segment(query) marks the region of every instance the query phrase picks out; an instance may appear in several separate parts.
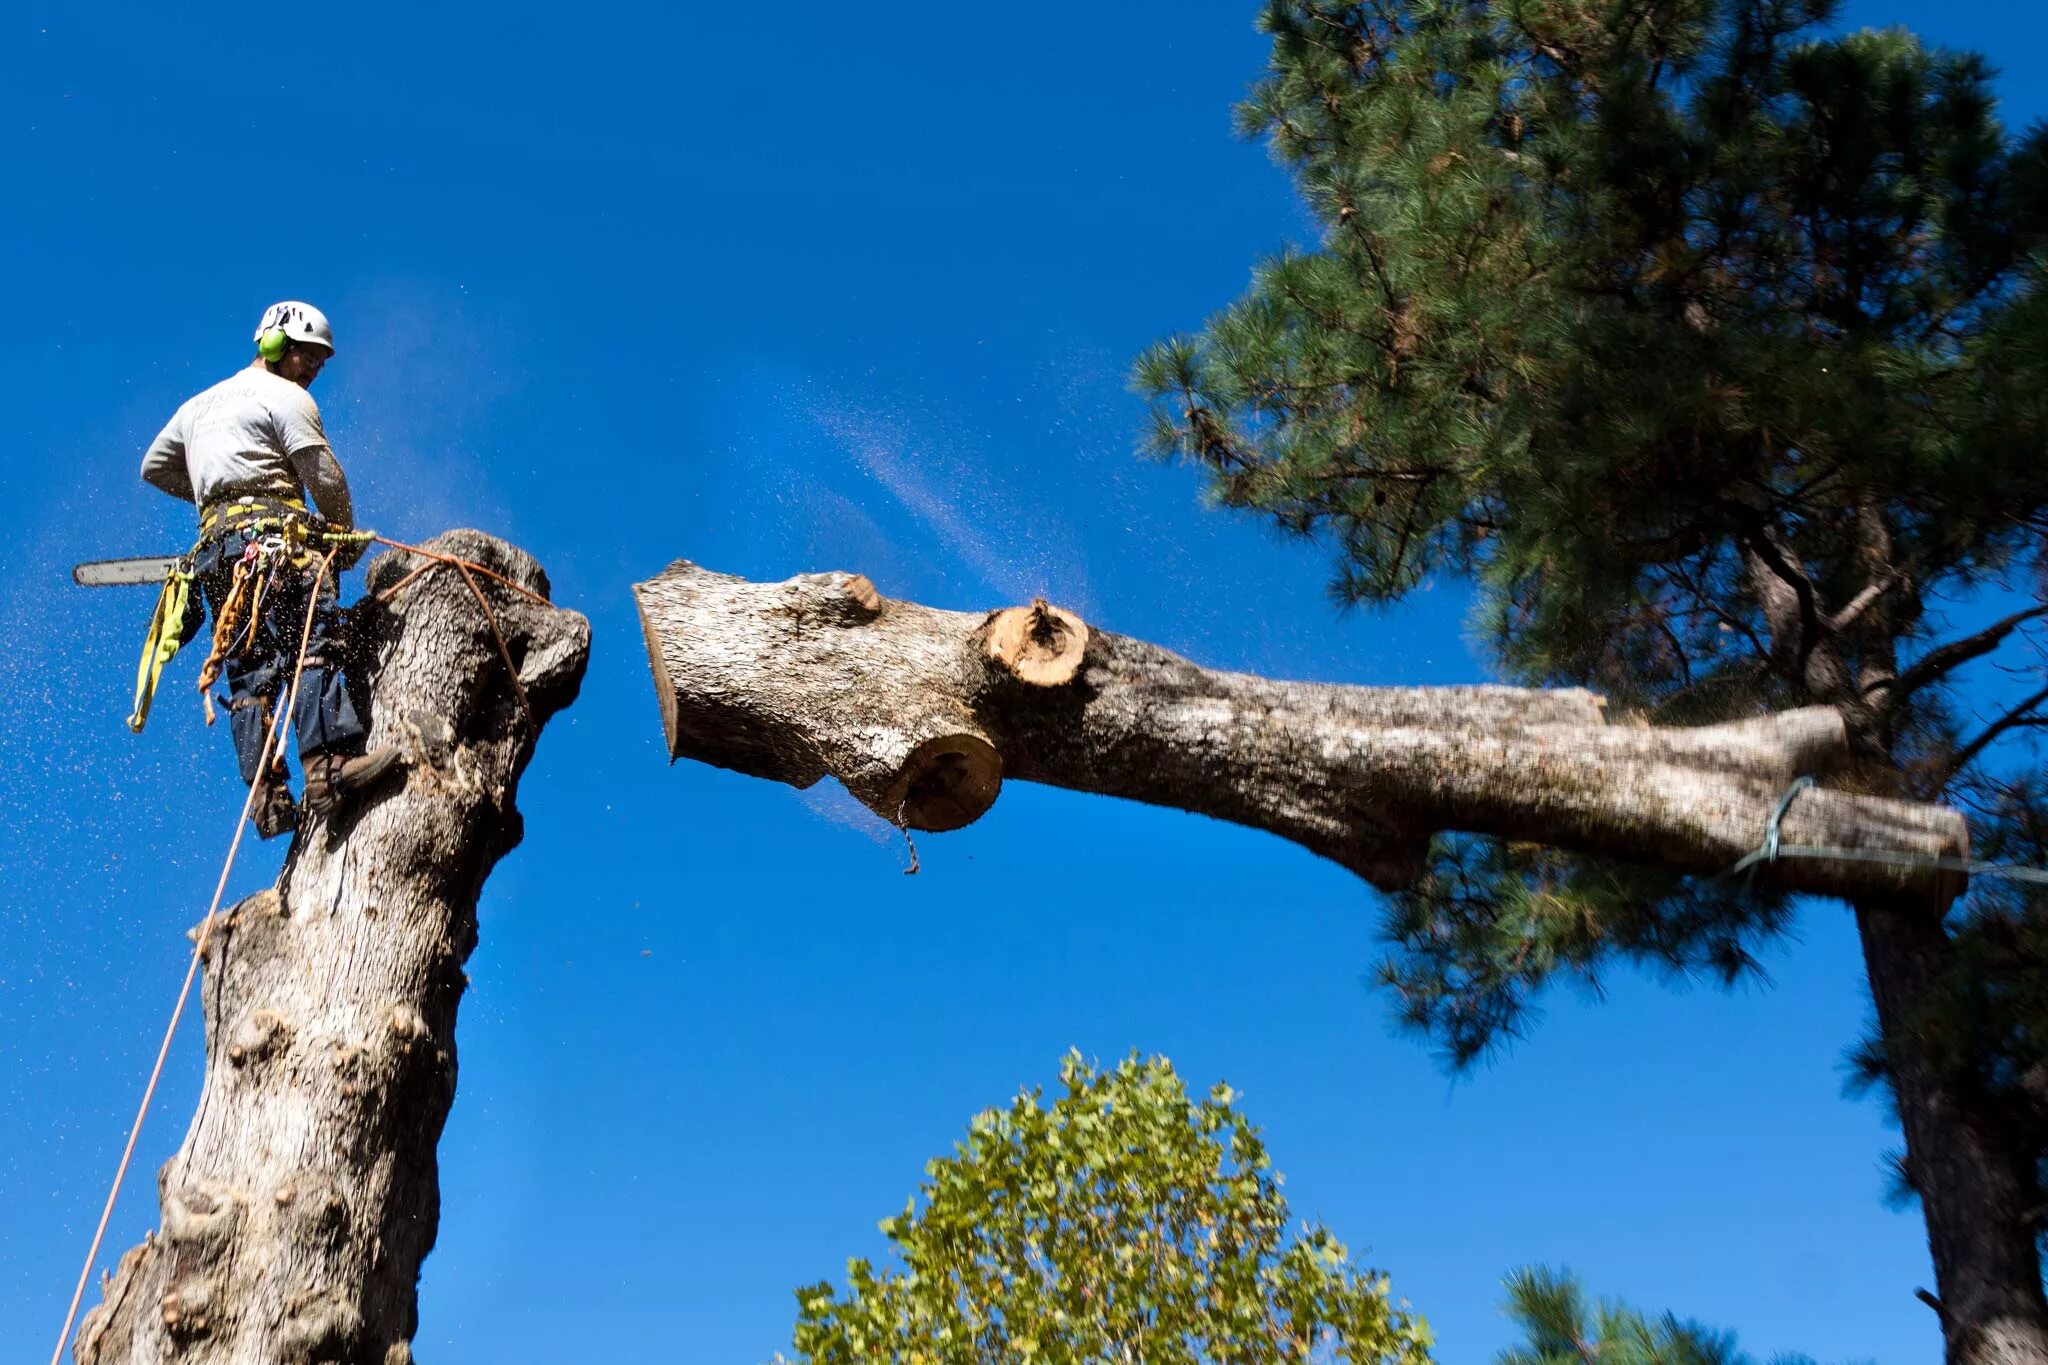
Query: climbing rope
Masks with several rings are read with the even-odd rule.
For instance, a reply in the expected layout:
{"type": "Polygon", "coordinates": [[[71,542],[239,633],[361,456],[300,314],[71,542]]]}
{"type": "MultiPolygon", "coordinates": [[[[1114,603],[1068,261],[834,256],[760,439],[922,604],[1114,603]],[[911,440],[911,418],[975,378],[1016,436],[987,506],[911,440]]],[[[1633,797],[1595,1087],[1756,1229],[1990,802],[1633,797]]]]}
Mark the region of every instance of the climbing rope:
{"type": "MultiPolygon", "coordinates": [[[[182,983],[82,1269],[50,1365],[59,1365],[120,1191],[204,953],[238,852],[256,795],[256,784],[250,785],[206,916],[201,925],[182,983]]],[[[267,728],[258,766],[259,773],[266,772],[296,703],[320,589],[340,547],[336,545],[321,562],[309,598],[287,701],[267,728]]]]}
{"type": "MultiPolygon", "coordinates": [[[[480,574],[541,605],[553,607],[547,598],[482,565],[365,531],[315,533],[330,546],[313,579],[286,702],[267,726],[257,769],[265,774],[275,762],[284,731],[295,709],[322,585],[346,542],[375,542],[429,560],[377,596],[385,604],[429,570],[441,566],[456,567],[483,611],[521,707],[531,723],[533,712],[494,611],[476,579],[480,574]]],[[[243,805],[205,918],[200,930],[75,1289],[50,1364],[59,1365],[139,1138],[214,925],[257,792],[252,783],[243,805]]],[[[241,646],[236,635],[244,633],[252,641],[260,619],[261,600],[279,561],[290,559],[290,548],[281,538],[253,542],[235,569],[234,583],[216,619],[211,652],[200,677],[209,725],[214,720],[209,689],[226,657],[241,646]]],[[[175,643],[165,652],[160,644],[167,635],[173,639],[192,583],[189,574],[183,574],[175,601],[169,580],[159,601],[143,663],[148,689],[138,679],[138,705],[129,725],[139,731],[164,662],[176,652],[175,643]]]]}
{"type": "Polygon", "coordinates": [[[1757,868],[1787,857],[1875,863],[1916,868],[1929,868],[2048,885],[2048,869],[2014,864],[1978,863],[1970,859],[1828,846],[1786,845],[1781,842],[1781,823],[1786,812],[1798,794],[1816,785],[1812,776],[1800,776],[1780,796],[1768,820],[1763,842],[1722,874],[1725,878],[1748,872],[1752,884],[1757,868]]]}
{"type": "Polygon", "coordinates": [[[497,615],[475,578],[479,574],[503,585],[541,605],[553,608],[548,599],[505,576],[472,561],[431,551],[371,532],[359,532],[354,534],[380,544],[425,558],[430,562],[414,570],[390,588],[379,594],[379,601],[388,603],[402,590],[437,565],[453,566],[461,573],[467,586],[483,612],[521,709],[530,724],[537,724],[530,702],[501,630],[497,615]]]}
{"type": "MultiPolygon", "coordinates": [[[[360,538],[413,554],[437,563],[463,568],[499,583],[538,604],[552,608],[554,604],[546,597],[529,589],[506,576],[475,562],[402,542],[373,531],[342,533],[347,538],[360,538]]],[[[401,588],[426,571],[427,566],[422,566],[381,595],[381,600],[389,600],[401,588]]]]}

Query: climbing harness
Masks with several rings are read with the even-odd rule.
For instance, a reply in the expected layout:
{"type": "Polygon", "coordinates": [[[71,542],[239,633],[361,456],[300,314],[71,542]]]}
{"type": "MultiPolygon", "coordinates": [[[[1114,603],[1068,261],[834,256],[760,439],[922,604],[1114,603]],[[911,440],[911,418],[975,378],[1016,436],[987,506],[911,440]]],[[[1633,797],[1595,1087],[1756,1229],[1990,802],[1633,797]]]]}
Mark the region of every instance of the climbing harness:
{"type": "Polygon", "coordinates": [[[199,630],[196,563],[208,541],[238,530],[251,538],[233,568],[232,585],[216,616],[208,654],[198,684],[207,725],[216,721],[211,689],[229,660],[253,646],[261,627],[263,602],[287,568],[301,574],[313,565],[317,547],[335,548],[377,539],[372,532],[332,530],[316,523],[303,502],[294,498],[259,498],[246,495],[201,509],[201,539],[167,571],[144,643],[128,725],[132,732],[140,733],[147,721],[164,667],[199,630]]]}
{"type": "Polygon", "coordinates": [[[236,528],[248,524],[272,530],[291,519],[308,519],[311,514],[305,503],[297,497],[267,497],[252,495],[243,495],[207,504],[200,511],[202,540],[219,530],[236,528]]]}

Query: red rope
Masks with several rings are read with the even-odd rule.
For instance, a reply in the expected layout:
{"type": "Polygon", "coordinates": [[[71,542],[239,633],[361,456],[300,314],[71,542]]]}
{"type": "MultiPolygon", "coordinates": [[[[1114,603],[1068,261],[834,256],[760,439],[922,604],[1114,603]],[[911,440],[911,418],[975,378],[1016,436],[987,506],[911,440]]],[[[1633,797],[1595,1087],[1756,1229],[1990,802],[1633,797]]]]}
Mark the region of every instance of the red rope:
{"type": "Polygon", "coordinates": [[[536,724],[534,713],[502,632],[495,612],[476,580],[476,575],[482,575],[508,587],[543,606],[554,607],[549,600],[504,576],[470,560],[426,550],[373,533],[367,533],[370,539],[401,551],[421,556],[431,562],[408,573],[398,583],[378,594],[380,601],[389,602],[402,590],[438,563],[455,567],[462,575],[467,586],[483,612],[517,699],[530,724],[536,724]]]}
{"type": "Polygon", "coordinates": [[[397,541],[373,532],[367,535],[375,542],[446,564],[457,566],[492,579],[538,604],[552,608],[554,604],[548,599],[505,576],[474,562],[397,541]]]}

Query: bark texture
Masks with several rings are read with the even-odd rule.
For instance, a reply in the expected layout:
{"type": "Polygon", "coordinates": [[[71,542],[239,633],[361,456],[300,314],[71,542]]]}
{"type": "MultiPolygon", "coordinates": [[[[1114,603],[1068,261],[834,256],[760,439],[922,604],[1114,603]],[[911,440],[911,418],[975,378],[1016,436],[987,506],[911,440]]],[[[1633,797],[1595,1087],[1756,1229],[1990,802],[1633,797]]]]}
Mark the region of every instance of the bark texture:
{"type": "MultiPolygon", "coordinates": [[[[1680,729],[1604,724],[1602,700],[1587,692],[1494,687],[1373,688],[1280,681],[1203,669],[1157,646],[1101,631],[1042,603],[981,616],[882,598],[863,576],[835,572],[757,584],[680,562],[635,588],[670,752],[803,787],[831,774],[886,820],[935,831],[969,824],[993,802],[1006,776],[1177,807],[1280,833],[1389,890],[1419,873],[1433,832],[1467,830],[1702,873],[1720,873],[1757,847],[1788,783],[1848,765],[1850,742],[1839,712],[1819,706],[1736,724],[1680,729]]],[[[1968,834],[1961,815],[1944,807],[1817,788],[1792,800],[1780,826],[1783,843],[1920,856],[1965,856],[1968,834]]],[[[1867,861],[1786,859],[1759,868],[1760,879],[1789,888],[1842,895],[1899,897],[1938,911],[1964,888],[1960,874],[1867,861]]]]}
{"type": "Polygon", "coordinates": [[[1929,1066],[1921,1034],[1927,997],[1949,964],[1950,945],[1940,920],[1923,906],[1871,898],[1856,903],[1856,916],[1880,1032],[1885,1044],[1911,1180],[1923,1206],[1947,1360],[1975,1365],[2038,1365],[2048,1358],[2048,1345],[2036,1234],[2030,1151],[2022,1116],[1993,1103],[1978,1089],[1929,1066]]]}
{"type": "MultiPolygon", "coordinates": [[[[79,1365],[406,1365],[416,1324],[418,1274],[439,1222],[436,1148],[455,1090],[454,1024],[477,931],[476,901],[489,870],[522,836],[513,795],[544,721],[575,698],[588,659],[589,629],[582,615],[533,603],[483,578],[519,681],[516,687],[485,617],[457,569],[441,565],[405,585],[386,606],[366,596],[355,623],[357,645],[376,659],[368,684],[371,743],[399,745],[408,769],[340,825],[314,820],[297,834],[279,881],[216,919],[202,965],[207,1064],[199,1104],[183,1144],[158,1175],[162,1227],[123,1257],[73,1346],[79,1365]]],[[[452,531],[426,547],[479,562],[545,596],[546,576],[523,552],[474,531],[452,531]]],[[[391,588],[425,560],[395,552],[370,566],[371,591],[391,588]]]]}

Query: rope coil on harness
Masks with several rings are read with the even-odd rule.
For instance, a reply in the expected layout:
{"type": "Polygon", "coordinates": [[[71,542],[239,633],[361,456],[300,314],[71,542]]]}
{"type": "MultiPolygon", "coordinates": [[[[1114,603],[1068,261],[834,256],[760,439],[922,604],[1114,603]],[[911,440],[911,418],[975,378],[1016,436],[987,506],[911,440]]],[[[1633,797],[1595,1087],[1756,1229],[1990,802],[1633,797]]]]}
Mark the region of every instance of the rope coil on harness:
{"type": "Polygon", "coordinates": [[[201,696],[206,725],[214,725],[216,717],[210,689],[228,661],[251,645],[261,624],[261,602],[275,577],[282,544],[281,538],[276,538],[276,549],[267,541],[251,541],[234,566],[230,588],[215,617],[209,653],[200,670],[197,686],[201,696]]]}

